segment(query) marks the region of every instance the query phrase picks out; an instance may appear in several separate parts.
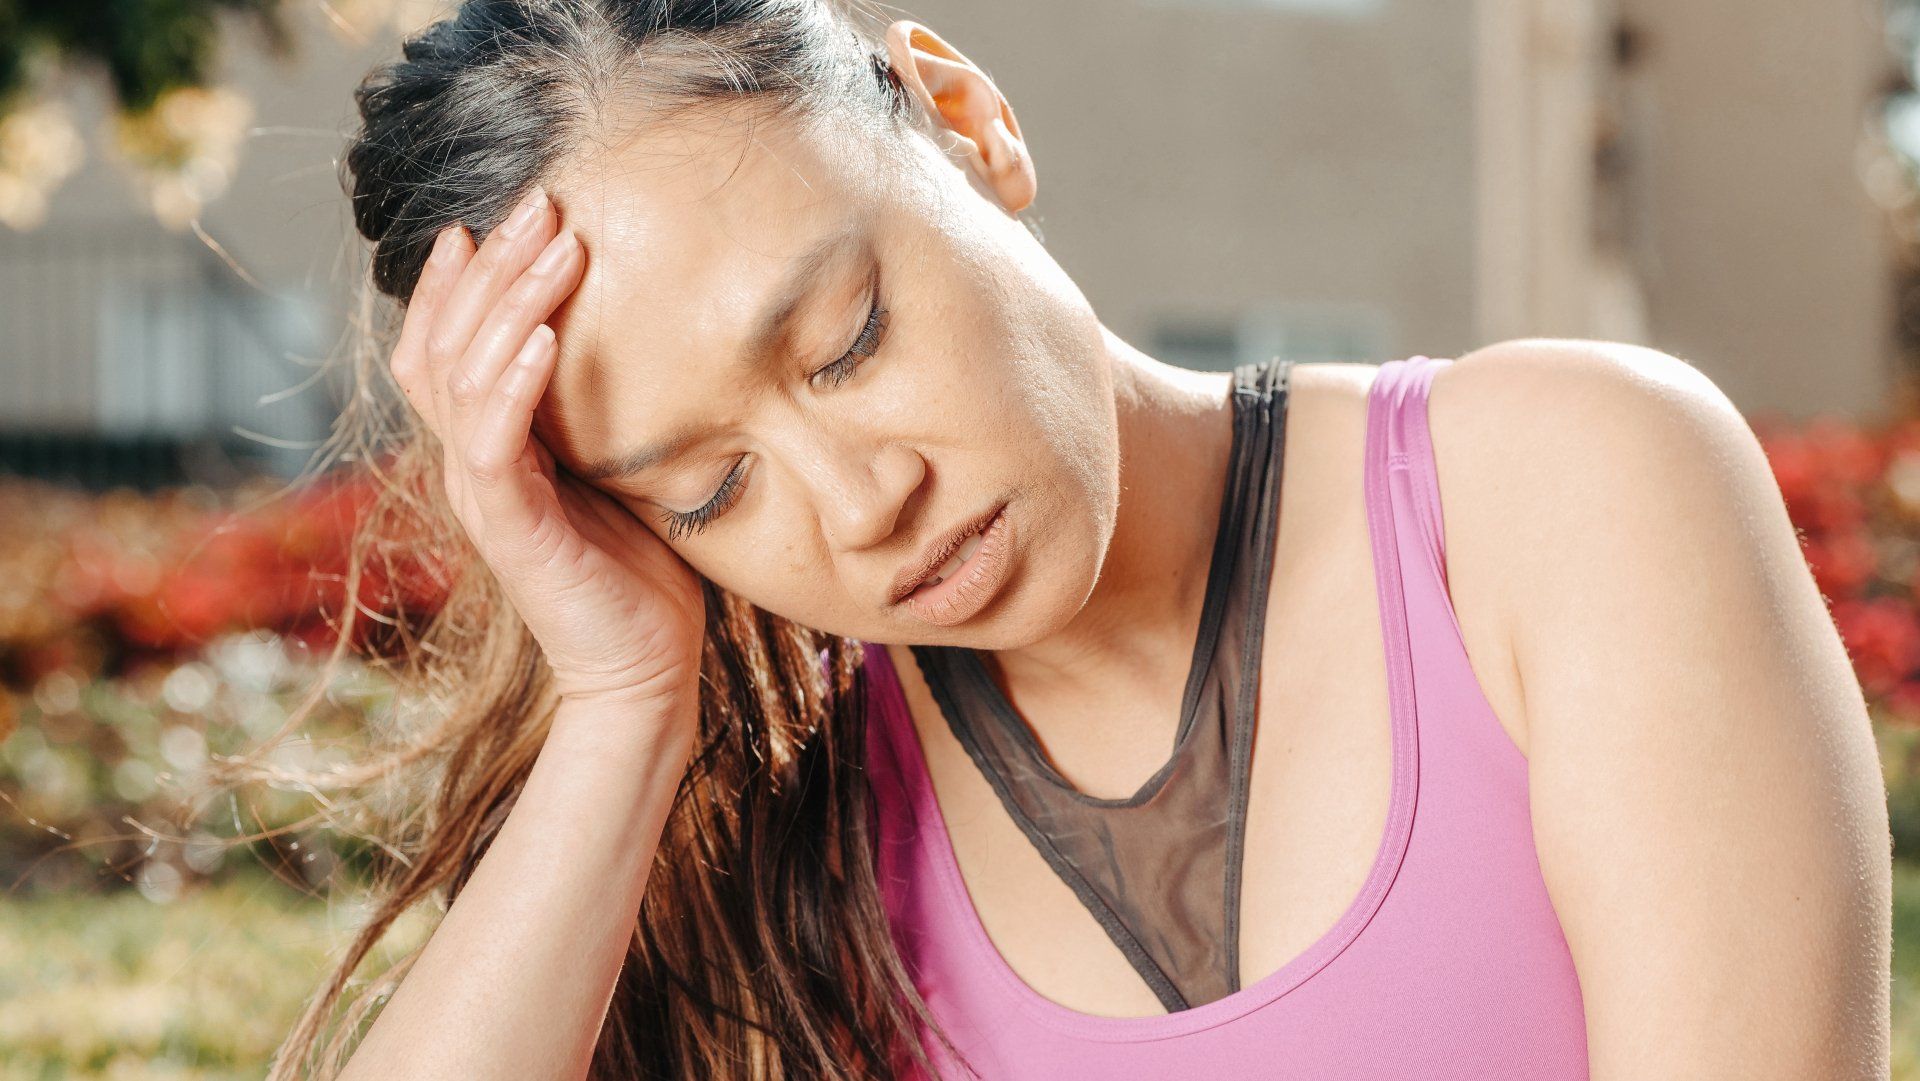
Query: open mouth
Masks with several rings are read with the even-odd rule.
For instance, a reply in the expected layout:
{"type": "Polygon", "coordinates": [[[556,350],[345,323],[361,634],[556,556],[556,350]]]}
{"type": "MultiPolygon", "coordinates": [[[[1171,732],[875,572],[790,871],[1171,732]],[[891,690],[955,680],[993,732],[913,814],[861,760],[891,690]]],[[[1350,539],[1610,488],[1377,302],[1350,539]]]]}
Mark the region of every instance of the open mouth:
{"type": "Polygon", "coordinates": [[[978,549],[983,542],[983,533],[976,532],[968,537],[946,562],[912,591],[909,595],[922,594],[928,592],[947,578],[953,576],[978,549]]]}
{"type": "Polygon", "coordinates": [[[968,535],[948,557],[900,600],[900,604],[927,622],[939,626],[953,626],[976,614],[999,590],[1006,580],[1009,563],[1011,526],[1002,503],[981,528],[968,535]]]}

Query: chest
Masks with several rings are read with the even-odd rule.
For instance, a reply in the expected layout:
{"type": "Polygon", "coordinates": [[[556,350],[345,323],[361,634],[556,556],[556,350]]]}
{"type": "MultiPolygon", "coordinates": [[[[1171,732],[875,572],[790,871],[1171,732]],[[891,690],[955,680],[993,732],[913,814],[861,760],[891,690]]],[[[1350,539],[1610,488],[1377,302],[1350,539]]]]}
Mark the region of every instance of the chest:
{"type": "MultiPolygon", "coordinates": [[[[1387,671],[1376,582],[1364,515],[1343,516],[1335,499],[1322,514],[1295,518],[1318,526],[1279,532],[1262,644],[1240,898],[1239,961],[1243,987],[1277,970],[1332,928],[1363,888],[1386,828],[1393,762],[1387,671]]],[[[1034,992],[1077,1011],[1106,1016],[1145,1016],[1165,1012],[1161,1003],[1074,892],[1032,845],[948,727],[912,656],[903,646],[890,648],[951,845],[974,910],[1001,958],[1034,992]]],[[[1162,765],[1173,748],[1182,686],[1169,679],[1157,694],[1043,703],[1022,702],[1016,687],[1009,699],[1032,723],[1060,771],[1084,791],[1104,796],[1130,792],[1162,765]]],[[[1313,500],[1314,484],[1303,478],[1296,489],[1300,504],[1313,500]]],[[[1470,640],[1483,621],[1462,615],[1470,640]]]]}

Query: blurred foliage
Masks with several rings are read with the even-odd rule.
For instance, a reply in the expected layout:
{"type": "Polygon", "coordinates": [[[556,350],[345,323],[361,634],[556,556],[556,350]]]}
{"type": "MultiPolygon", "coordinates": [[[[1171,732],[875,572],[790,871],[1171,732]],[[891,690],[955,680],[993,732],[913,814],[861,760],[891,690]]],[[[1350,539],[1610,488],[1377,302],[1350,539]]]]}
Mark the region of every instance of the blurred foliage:
{"type": "Polygon", "coordinates": [[[108,128],[114,147],[129,167],[148,207],[162,223],[177,229],[189,226],[206,203],[226,190],[235,172],[252,113],[251,101],[233,90],[210,85],[230,16],[251,23],[274,54],[289,55],[294,41],[282,14],[283,0],[0,0],[0,223],[19,230],[36,227],[46,219],[50,194],[80,166],[85,144],[64,103],[54,98],[55,75],[76,68],[102,71],[109,82],[115,107],[108,128]]]}
{"type": "MultiPolygon", "coordinates": [[[[436,575],[399,551],[362,581],[358,604],[377,618],[359,620],[346,664],[335,667],[301,730],[279,738],[297,704],[313,692],[344,606],[346,545],[367,490],[347,473],[263,503],[274,482],[224,493],[190,487],[146,495],[122,489],[95,495],[24,481],[0,481],[0,804],[0,889],[63,890],[121,878],[159,900],[216,871],[227,857],[221,839],[282,829],[316,810],[307,792],[256,786],[209,807],[194,803],[197,783],[213,760],[273,743],[272,764],[321,770],[354,755],[367,727],[392,706],[392,689],[364,659],[384,652],[397,611],[431,612],[439,597],[436,575]]],[[[363,858],[363,846],[332,831],[297,831],[258,842],[293,881],[323,882],[339,860],[363,858]]]]}
{"type": "Polygon", "coordinates": [[[270,48],[283,53],[291,47],[280,0],[0,0],[0,110],[26,87],[31,60],[62,64],[95,63],[107,73],[121,109],[133,114],[149,109],[169,90],[206,85],[217,57],[223,15],[238,14],[257,26],[270,48]]]}

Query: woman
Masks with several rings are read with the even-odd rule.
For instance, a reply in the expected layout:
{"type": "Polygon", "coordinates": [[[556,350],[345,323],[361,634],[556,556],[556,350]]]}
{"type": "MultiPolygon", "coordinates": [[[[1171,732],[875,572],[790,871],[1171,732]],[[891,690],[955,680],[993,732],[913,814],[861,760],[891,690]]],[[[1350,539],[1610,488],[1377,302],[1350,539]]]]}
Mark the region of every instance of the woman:
{"type": "Polygon", "coordinates": [[[1884,1077],[1890,893],[1884,796],[1862,698],[1753,436],[1719,390],[1675,357],[1607,342],[1512,340],[1457,358],[1182,371],[1113,336],[1018,216],[1034,201],[1038,172],[1008,101],[980,69],[924,25],[870,22],[813,0],[475,0],[421,34],[362,88],[350,188],[378,288],[406,305],[389,368],[418,421],[391,487],[396,505],[454,524],[472,561],[421,649],[442,710],[415,748],[436,767],[377,918],[288,1045],[280,1076],[307,1062],[347,973],[403,907],[444,893],[453,903],[346,1065],[347,1077],[888,1077],[1884,1077]]]}

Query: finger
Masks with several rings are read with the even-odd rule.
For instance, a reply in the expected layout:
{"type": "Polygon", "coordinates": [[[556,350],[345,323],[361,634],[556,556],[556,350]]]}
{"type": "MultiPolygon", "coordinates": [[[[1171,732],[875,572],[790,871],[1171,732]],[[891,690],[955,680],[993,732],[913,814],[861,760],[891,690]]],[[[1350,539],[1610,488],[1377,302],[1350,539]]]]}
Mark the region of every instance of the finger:
{"type": "Polygon", "coordinates": [[[550,238],[554,224],[550,202],[543,189],[536,187],[480,245],[444,302],[429,338],[429,369],[441,432],[447,440],[457,440],[448,385],[451,372],[458,367],[477,329],[505,289],[509,287],[550,238]]]}
{"type": "Polygon", "coordinates": [[[549,241],[556,225],[550,202],[542,189],[535,188],[480,245],[444,303],[429,337],[429,354],[436,384],[444,386],[449,369],[463,357],[476,331],[501,296],[549,241]]]}
{"type": "Polygon", "coordinates": [[[427,404],[431,428],[444,445],[452,439],[449,413],[442,388],[441,367],[435,360],[433,339],[444,318],[446,306],[477,255],[477,248],[468,229],[463,224],[457,232],[449,263],[443,267],[441,290],[435,306],[435,319],[426,327],[419,380],[427,404]]]}
{"type": "Polygon", "coordinates": [[[452,286],[473,253],[472,240],[463,226],[454,223],[440,231],[407,304],[400,333],[390,357],[389,366],[395,380],[410,404],[430,427],[437,422],[431,388],[427,381],[427,340],[435,318],[452,286]]]}
{"type": "Polygon", "coordinates": [[[554,333],[544,323],[536,328],[496,383],[466,449],[466,469],[472,479],[471,493],[490,534],[503,538],[528,539],[540,521],[547,501],[533,484],[537,472],[528,466],[538,456],[530,454],[531,426],[535,408],[547,386],[557,352],[554,333]]]}
{"type": "Polygon", "coordinates": [[[533,333],[578,284],[584,264],[583,252],[575,235],[563,228],[503,295],[480,328],[450,380],[451,423],[457,431],[469,428],[487,406],[498,380],[533,333]]]}

